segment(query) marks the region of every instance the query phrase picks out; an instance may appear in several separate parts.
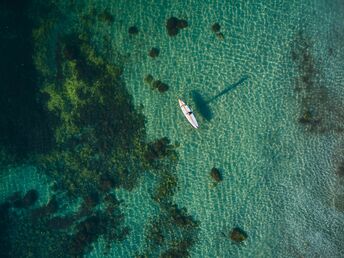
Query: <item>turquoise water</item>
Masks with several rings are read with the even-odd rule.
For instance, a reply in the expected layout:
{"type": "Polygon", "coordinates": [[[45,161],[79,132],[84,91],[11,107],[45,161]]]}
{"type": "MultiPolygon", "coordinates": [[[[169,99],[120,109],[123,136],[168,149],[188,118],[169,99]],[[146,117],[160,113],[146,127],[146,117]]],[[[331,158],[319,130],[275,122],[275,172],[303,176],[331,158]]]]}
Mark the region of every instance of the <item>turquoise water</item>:
{"type": "MultiPolygon", "coordinates": [[[[110,62],[123,64],[124,69],[122,77],[137,107],[141,106],[146,119],[147,139],[152,140],[166,136],[173,142],[179,142],[176,170],[178,177],[178,188],[172,199],[200,222],[199,240],[190,251],[191,257],[344,257],[343,234],[344,211],[343,204],[344,186],[336,171],[343,158],[343,81],[343,37],[344,5],[339,1],[291,1],[287,2],[270,0],[260,4],[254,1],[173,1],[85,1],[79,4],[61,26],[72,23],[74,27],[81,26],[75,18],[93,8],[109,11],[115,18],[110,26],[97,21],[92,27],[92,39],[95,46],[110,62]],[[231,85],[236,87],[207,104],[212,114],[210,120],[203,117],[192,96],[192,91],[197,91],[205,100],[209,100],[231,85]],[[186,19],[190,25],[173,37],[168,37],[164,23],[171,16],[186,19]],[[188,124],[178,106],[179,97],[193,108],[200,127],[197,131],[188,124]],[[292,52],[303,47],[305,43],[310,45],[306,52],[311,55],[316,71],[308,72],[306,64],[292,58],[292,52]],[[225,235],[236,225],[248,232],[248,237],[242,245],[233,244],[225,235]],[[322,122],[314,127],[298,123],[303,110],[310,106],[322,122]],[[146,85],[143,79],[148,73],[169,85],[169,90],[162,94],[146,85]],[[215,186],[209,174],[212,167],[220,168],[224,180],[215,186]],[[211,30],[211,25],[216,22],[220,24],[225,40],[220,40],[211,30]],[[147,51],[156,46],[161,50],[157,59],[150,58],[147,51]],[[302,74],[307,73],[314,76],[312,85],[302,82],[302,74]],[[138,35],[128,35],[128,28],[134,24],[139,30],[138,35]]],[[[150,198],[153,183],[149,176],[144,176],[134,191],[116,190],[117,196],[125,202],[122,211],[132,231],[124,241],[112,245],[110,254],[103,254],[104,243],[100,237],[87,257],[132,257],[145,248],[144,234],[147,221],[157,213],[157,206],[150,198]]],[[[40,204],[44,204],[52,192],[48,187],[51,183],[31,166],[16,168],[3,172],[0,196],[2,201],[12,192],[34,188],[40,192],[40,204]]],[[[68,17],[68,9],[62,2],[60,7],[68,17]]]]}

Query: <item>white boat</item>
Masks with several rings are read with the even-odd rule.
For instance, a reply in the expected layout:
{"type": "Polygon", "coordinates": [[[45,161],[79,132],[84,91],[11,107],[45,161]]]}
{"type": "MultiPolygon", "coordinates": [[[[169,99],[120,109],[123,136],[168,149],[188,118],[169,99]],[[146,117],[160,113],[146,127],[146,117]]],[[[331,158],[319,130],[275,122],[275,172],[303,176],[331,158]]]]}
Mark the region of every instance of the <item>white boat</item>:
{"type": "Polygon", "coordinates": [[[180,107],[181,108],[184,115],[193,127],[197,129],[199,127],[196,119],[192,111],[182,100],[178,99],[180,107]]]}

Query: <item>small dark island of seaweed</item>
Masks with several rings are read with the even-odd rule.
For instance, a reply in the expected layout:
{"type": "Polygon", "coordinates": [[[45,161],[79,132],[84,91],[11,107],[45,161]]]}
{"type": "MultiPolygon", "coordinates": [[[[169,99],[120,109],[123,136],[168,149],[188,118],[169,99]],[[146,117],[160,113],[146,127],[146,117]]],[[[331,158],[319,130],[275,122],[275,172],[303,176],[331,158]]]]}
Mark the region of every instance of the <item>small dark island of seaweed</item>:
{"type": "Polygon", "coordinates": [[[139,31],[137,27],[135,26],[131,26],[130,28],[129,26],[128,33],[131,35],[135,35],[139,33],[139,31]]]}
{"type": "Polygon", "coordinates": [[[230,234],[230,236],[231,240],[237,243],[240,243],[247,239],[248,236],[246,232],[240,228],[238,227],[234,227],[236,228],[233,228],[230,234]]]}
{"type": "Polygon", "coordinates": [[[98,16],[99,20],[101,20],[101,21],[109,23],[109,24],[114,22],[114,16],[112,14],[105,10],[106,11],[101,12],[98,16]]]}
{"type": "Polygon", "coordinates": [[[211,30],[215,33],[216,37],[220,40],[224,40],[224,36],[222,32],[220,32],[221,27],[219,23],[215,22],[217,23],[215,23],[211,26],[211,30]]]}
{"type": "Polygon", "coordinates": [[[154,80],[154,77],[150,74],[149,74],[145,76],[144,81],[147,84],[152,88],[150,89],[156,89],[161,93],[162,93],[166,92],[169,88],[169,86],[165,83],[159,80],[154,80]]]}
{"type": "Polygon", "coordinates": [[[216,33],[220,32],[220,29],[221,27],[219,23],[214,23],[211,28],[214,33],[216,33]]]}
{"type": "Polygon", "coordinates": [[[169,88],[169,86],[165,83],[164,83],[159,80],[157,80],[153,82],[153,88],[159,89],[157,90],[162,93],[167,91],[169,88]]]}
{"type": "Polygon", "coordinates": [[[188,23],[187,21],[183,19],[179,19],[175,17],[171,17],[167,20],[166,25],[166,27],[168,35],[171,36],[176,36],[179,32],[180,29],[184,29],[184,28],[188,27],[188,23]]]}
{"type": "Polygon", "coordinates": [[[159,48],[154,47],[149,51],[148,55],[152,58],[155,58],[159,56],[160,51],[159,48]]]}
{"type": "Polygon", "coordinates": [[[213,167],[211,170],[210,175],[215,182],[217,182],[217,183],[222,181],[223,179],[221,173],[218,168],[213,167]]]}

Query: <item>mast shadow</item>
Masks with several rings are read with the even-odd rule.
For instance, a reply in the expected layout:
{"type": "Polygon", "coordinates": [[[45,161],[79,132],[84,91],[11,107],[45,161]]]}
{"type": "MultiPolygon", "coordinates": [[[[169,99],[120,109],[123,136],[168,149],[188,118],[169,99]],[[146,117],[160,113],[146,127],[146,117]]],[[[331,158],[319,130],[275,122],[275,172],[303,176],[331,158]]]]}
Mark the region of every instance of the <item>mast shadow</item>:
{"type": "Polygon", "coordinates": [[[242,84],[248,79],[248,75],[245,75],[237,82],[228,86],[222,91],[210,99],[209,100],[205,100],[201,94],[197,91],[195,91],[195,90],[191,92],[193,101],[195,102],[195,106],[196,110],[200,113],[202,117],[208,121],[212,120],[213,114],[209,106],[210,103],[216,100],[222,96],[232,91],[242,84]]]}

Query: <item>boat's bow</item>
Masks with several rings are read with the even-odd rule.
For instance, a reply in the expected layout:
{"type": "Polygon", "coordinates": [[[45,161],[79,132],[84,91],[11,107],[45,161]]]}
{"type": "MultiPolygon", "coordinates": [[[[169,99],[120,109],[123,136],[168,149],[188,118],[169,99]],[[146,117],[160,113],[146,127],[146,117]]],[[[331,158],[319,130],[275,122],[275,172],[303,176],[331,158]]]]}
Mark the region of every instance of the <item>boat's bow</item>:
{"type": "Polygon", "coordinates": [[[180,107],[181,108],[184,115],[193,127],[197,129],[199,126],[195,117],[190,107],[187,106],[182,100],[178,99],[180,107]]]}

